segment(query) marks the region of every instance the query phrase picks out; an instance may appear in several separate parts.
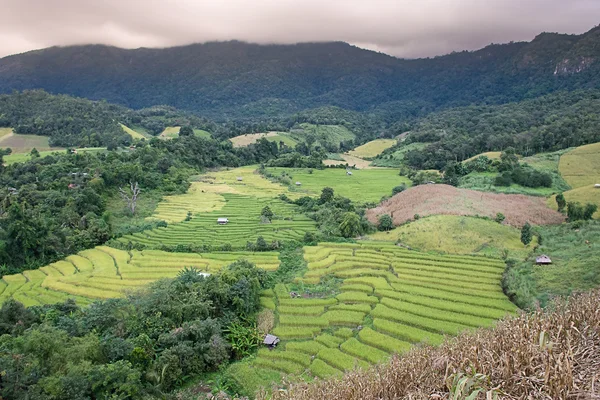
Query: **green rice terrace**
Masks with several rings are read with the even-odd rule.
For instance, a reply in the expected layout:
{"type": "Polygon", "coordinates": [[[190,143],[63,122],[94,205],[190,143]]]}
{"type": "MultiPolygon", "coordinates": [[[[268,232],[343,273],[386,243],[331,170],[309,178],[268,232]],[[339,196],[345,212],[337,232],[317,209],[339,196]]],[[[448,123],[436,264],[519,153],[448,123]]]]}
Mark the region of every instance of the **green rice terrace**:
{"type": "Polygon", "coordinates": [[[12,297],[27,306],[57,303],[73,297],[80,305],[89,304],[95,300],[122,297],[127,291],[138,289],[158,279],[175,277],[179,271],[185,267],[194,267],[207,273],[212,273],[239,259],[246,259],[255,263],[258,267],[270,271],[275,270],[279,267],[278,253],[268,252],[257,253],[243,252],[218,252],[198,254],[194,253],[172,253],[154,250],[135,251],[124,251],[105,246],[99,246],[93,249],[86,250],[36,270],[29,270],[19,274],[4,276],[0,282],[0,304],[12,297]]]}
{"type": "Polygon", "coordinates": [[[431,255],[403,249],[393,244],[373,241],[356,244],[323,243],[318,246],[304,247],[304,257],[309,270],[292,285],[278,284],[274,289],[263,291],[261,302],[264,307],[274,310],[278,321],[272,333],[284,340],[276,350],[261,350],[252,362],[232,366],[241,384],[252,385],[246,382],[245,374],[266,377],[259,369],[269,369],[276,373],[299,375],[301,378],[339,376],[345,371],[378,363],[386,359],[393,353],[401,353],[418,343],[440,344],[445,335],[455,335],[462,331],[493,325],[496,320],[515,313],[517,309],[502,292],[500,282],[505,266],[502,260],[475,256],[431,255]],[[310,290],[325,277],[334,277],[341,283],[335,297],[310,297],[310,290]],[[298,291],[298,297],[291,293],[292,289],[298,291]]]}
{"type": "Polygon", "coordinates": [[[263,198],[227,193],[222,194],[226,204],[219,210],[194,215],[191,220],[122,237],[117,240],[125,244],[141,244],[148,247],[172,246],[189,244],[218,246],[229,244],[236,249],[244,249],[248,241],[254,241],[261,235],[266,241],[279,240],[301,240],[306,232],[315,230],[315,223],[299,211],[298,207],[276,199],[263,198]],[[269,206],[275,215],[270,222],[261,221],[261,211],[265,206],[269,206]],[[223,225],[217,223],[218,218],[227,218],[229,222],[223,225]]]}

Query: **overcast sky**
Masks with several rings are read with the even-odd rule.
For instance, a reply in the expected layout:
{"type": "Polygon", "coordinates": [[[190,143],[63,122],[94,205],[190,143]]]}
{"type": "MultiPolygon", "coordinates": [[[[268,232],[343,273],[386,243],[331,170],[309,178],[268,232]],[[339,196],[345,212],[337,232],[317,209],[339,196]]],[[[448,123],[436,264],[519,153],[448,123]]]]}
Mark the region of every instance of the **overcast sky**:
{"type": "Polygon", "coordinates": [[[56,45],[99,43],[129,48],[146,47],[162,47],[209,41],[234,39],[262,43],[289,43],[313,41],[344,41],[397,56],[410,58],[440,55],[454,51],[478,49],[490,43],[530,40],[540,32],[582,33],[600,23],[600,0],[0,0],[0,56],[56,45]]]}

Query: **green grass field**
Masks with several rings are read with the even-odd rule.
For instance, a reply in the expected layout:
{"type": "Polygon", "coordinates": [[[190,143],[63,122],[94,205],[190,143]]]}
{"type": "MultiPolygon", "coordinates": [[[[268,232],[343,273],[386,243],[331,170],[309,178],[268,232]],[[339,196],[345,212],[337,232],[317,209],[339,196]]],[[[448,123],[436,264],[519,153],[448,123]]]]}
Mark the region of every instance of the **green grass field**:
{"type": "MultiPolygon", "coordinates": [[[[592,203],[597,204],[600,209],[600,189],[594,187],[595,184],[600,184],[600,143],[587,145],[581,146],[567,152],[560,157],[559,166],[559,171],[566,182],[570,185],[572,189],[564,192],[565,200],[572,201],[583,203],[592,203]]],[[[548,204],[556,210],[557,206],[554,197],[549,200],[548,204]]],[[[600,210],[593,214],[595,218],[600,218],[600,210]]]]}
{"type": "Polygon", "coordinates": [[[421,251],[429,251],[458,254],[474,254],[501,258],[505,251],[511,257],[522,259],[528,256],[536,242],[526,248],[520,241],[520,231],[516,228],[480,218],[448,215],[436,215],[426,217],[386,232],[379,232],[369,235],[370,239],[397,242],[421,251]]]}
{"type": "Polygon", "coordinates": [[[320,195],[321,191],[324,187],[329,187],[333,188],[335,193],[359,202],[378,202],[382,196],[391,195],[393,187],[397,186],[403,183],[409,184],[410,180],[405,177],[399,176],[397,171],[393,169],[375,169],[353,170],[351,175],[346,175],[346,170],[335,168],[320,170],[314,170],[310,173],[305,169],[279,168],[268,168],[268,172],[278,175],[284,172],[290,175],[292,183],[290,190],[296,193],[302,193],[313,196],[320,195]],[[297,187],[294,182],[300,182],[301,186],[297,187]]]}
{"type": "MultiPolygon", "coordinates": [[[[259,386],[260,376],[264,372],[263,385],[268,385],[274,374],[299,376],[309,380],[311,376],[322,378],[338,376],[357,367],[364,368],[386,360],[393,353],[403,353],[418,343],[439,344],[445,335],[454,335],[462,331],[493,325],[496,319],[515,312],[516,308],[503,294],[500,282],[505,266],[501,259],[467,256],[438,256],[402,249],[392,243],[366,241],[356,244],[339,244],[327,243],[304,248],[304,257],[309,270],[293,285],[278,284],[273,291],[265,291],[263,299],[276,307],[277,325],[272,332],[283,340],[275,351],[262,350],[244,369],[252,370],[252,366],[259,367],[252,375],[252,387],[259,386]],[[331,298],[290,298],[290,290],[307,292],[325,276],[333,276],[342,280],[341,293],[331,298]]],[[[235,377],[242,385],[246,382],[245,377],[235,377]]]]}
{"type": "Polygon", "coordinates": [[[376,139],[360,146],[349,152],[349,154],[360,158],[371,158],[375,157],[380,154],[385,150],[395,145],[398,142],[394,139],[376,139]]]}
{"type": "Polygon", "coordinates": [[[0,281],[0,304],[12,297],[27,306],[57,303],[73,297],[79,304],[85,305],[97,300],[124,296],[128,291],[137,290],[158,279],[175,277],[184,267],[195,267],[204,272],[213,273],[225,266],[239,259],[246,259],[255,263],[260,268],[271,271],[277,269],[279,264],[278,253],[268,252],[259,253],[239,252],[220,252],[198,254],[194,253],[172,253],[154,250],[128,252],[105,246],[98,246],[36,270],[25,271],[21,274],[4,276],[0,281]]]}

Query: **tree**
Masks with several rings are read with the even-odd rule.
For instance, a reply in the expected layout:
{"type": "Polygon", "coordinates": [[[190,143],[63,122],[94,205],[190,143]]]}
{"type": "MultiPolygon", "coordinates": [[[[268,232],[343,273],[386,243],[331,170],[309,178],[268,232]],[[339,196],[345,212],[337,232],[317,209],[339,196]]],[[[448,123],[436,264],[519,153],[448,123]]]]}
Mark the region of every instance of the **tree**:
{"type": "Polygon", "coordinates": [[[334,191],[331,187],[326,187],[322,189],[322,192],[320,198],[320,204],[324,204],[329,202],[333,200],[334,196],[334,191]]]}
{"type": "Polygon", "coordinates": [[[382,231],[387,231],[392,230],[394,226],[392,217],[388,214],[384,214],[379,217],[378,222],[378,229],[382,231]]]}
{"type": "Polygon", "coordinates": [[[267,204],[261,211],[261,215],[270,221],[272,218],[274,214],[273,213],[269,206],[267,204]]]}
{"type": "Polygon", "coordinates": [[[35,148],[33,148],[30,153],[30,156],[33,158],[39,158],[40,156],[40,155],[39,151],[35,148]]]}
{"type": "Polygon", "coordinates": [[[138,197],[141,191],[137,181],[134,183],[132,180],[130,183],[129,193],[122,188],[119,189],[119,193],[122,198],[126,203],[127,207],[131,213],[131,216],[135,214],[138,197]]]}
{"type": "Polygon", "coordinates": [[[186,136],[194,136],[194,132],[192,128],[189,126],[182,126],[179,131],[179,136],[183,137],[186,136]]]}
{"type": "Polygon", "coordinates": [[[526,246],[531,242],[532,238],[532,233],[530,224],[527,221],[523,226],[521,232],[521,242],[526,246]]]}
{"type": "Polygon", "coordinates": [[[505,218],[504,214],[500,213],[497,213],[495,218],[495,222],[499,223],[501,224],[505,219],[505,218]]]}
{"type": "Polygon", "coordinates": [[[564,210],[566,206],[566,201],[564,196],[563,193],[559,193],[556,197],[555,199],[558,207],[558,211],[560,212],[564,211],[564,210]]]}
{"type": "Polygon", "coordinates": [[[344,216],[339,228],[340,232],[343,237],[348,238],[355,237],[360,234],[361,227],[360,218],[357,213],[351,212],[346,212],[344,216]]]}

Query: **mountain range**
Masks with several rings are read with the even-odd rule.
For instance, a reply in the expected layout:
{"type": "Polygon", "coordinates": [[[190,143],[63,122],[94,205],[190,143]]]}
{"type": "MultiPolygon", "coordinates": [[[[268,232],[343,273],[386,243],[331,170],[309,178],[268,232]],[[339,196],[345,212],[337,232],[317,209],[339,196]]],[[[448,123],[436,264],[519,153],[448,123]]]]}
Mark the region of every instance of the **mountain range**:
{"type": "Polygon", "coordinates": [[[472,104],[499,104],[536,97],[559,90],[599,88],[600,81],[600,26],[580,35],[542,33],[530,42],[492,44],[478,51],[454,53],[433,58],[406,60],[359,48],[342,42],[306,43],[291,45],[260,45],[236,41],[207,43],[160,49],[143,48],[130,50],[101,45],[89,45],[49,48],[0,58],[0,93],[39,88],[55,94],[65,94],[110,102],[137,109],[160,104],[172,106],[220,120],[260,118],[287,115],[300,111],[328,105],[364,112],[380,113],[392,119],[402,115],[472,104]]]}

